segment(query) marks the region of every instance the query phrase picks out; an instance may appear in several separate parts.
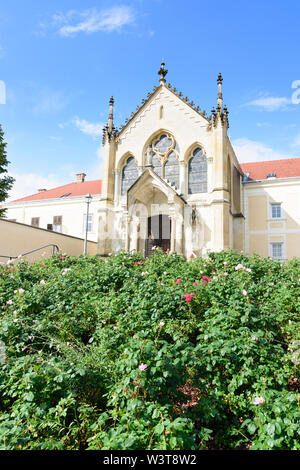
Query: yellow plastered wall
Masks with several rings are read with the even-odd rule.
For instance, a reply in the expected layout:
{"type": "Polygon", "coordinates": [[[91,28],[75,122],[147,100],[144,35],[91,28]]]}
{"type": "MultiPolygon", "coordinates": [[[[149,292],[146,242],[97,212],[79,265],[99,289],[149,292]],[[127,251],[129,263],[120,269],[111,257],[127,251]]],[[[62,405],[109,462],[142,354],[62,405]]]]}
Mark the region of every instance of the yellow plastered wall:
{"type": "MultiPolygon", "coordinates": [[[[84,240],[79,238],[74,237],[18,223],[0,219],[0,263],[8,261],[1,256],[18,256],[23,253],[33,250],[48,244],[53,244],[57,245],[62,253],[75,256],[83,253],[84,247],[84,240]]],[[[52,247],[47,248],[25,257],[30,263],[52,255],[52,247]]],[[[87,245],[88,254],[93,255],[97,254],[97,243],[89,241],[87,245]]]]}
{"type": "Polygon", "coordinates": [[[288,259],[294,257],[300,257],[300,234],[298,233],[296,234],[287,234],[286,237],[286,254],[288,259]]]}
{"type": "Polygon", "coordinates": [[[253,230],[267,230],[267,197],[263,195],[259,196],[248,196],[248,210],[249,222],[248,229],[252,231],[253,230]]]}
{"type": "Polygon", "coordinates": [[[256,253],[262,256],[267,257],[268,255],[268,235],[266,234],[251,234],[249,238],[249,249],[250,253],[256,253]]]}

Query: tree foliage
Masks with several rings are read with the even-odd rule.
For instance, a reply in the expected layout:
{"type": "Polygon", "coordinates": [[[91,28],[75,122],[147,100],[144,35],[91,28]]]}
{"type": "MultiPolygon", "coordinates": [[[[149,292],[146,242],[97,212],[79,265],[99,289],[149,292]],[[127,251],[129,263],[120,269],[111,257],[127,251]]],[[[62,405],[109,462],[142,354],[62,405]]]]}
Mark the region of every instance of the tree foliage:
{"type": "MultiPolygon", "coordinates": [[[[7,143],[4,140],[4,133],[0,123],[0,203],[4,202],[8,196],[8,191],[12,188],[14,181],[13,177],[7,175],[7,165],[10,163],[7,159],[6,147],[7,143]]],[[[5,209],[0,209],[0,217],[3,217],[5,214],[5,209]]]]}

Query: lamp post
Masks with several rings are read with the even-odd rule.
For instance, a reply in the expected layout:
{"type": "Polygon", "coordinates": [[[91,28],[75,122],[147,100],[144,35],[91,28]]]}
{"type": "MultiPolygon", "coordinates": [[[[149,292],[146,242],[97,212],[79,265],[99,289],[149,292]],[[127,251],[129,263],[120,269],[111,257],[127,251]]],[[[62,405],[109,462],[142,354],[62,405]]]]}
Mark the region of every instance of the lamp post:
{"type": "Polygon", "coordinates": [[[88,230],[88,226],[89,210],[89,206],[91,202],[92,198],[91,194],[90,193],[85,196],[85,200],[87,205],[86,222],[85,233],[84,250],[84,255],[87,255],[87,244],[88,230]]]}

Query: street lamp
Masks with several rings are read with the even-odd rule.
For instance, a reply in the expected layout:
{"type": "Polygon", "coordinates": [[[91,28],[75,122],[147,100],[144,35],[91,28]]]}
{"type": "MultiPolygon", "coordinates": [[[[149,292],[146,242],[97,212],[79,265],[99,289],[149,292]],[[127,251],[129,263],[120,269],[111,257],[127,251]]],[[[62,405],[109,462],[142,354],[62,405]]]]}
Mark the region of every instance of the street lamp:
{"type": "Polygon", "coordinates": [[[85,200],[87,205],[86,222],[85,233],[84,250],[84,255],[87,255],[87,244],[88,230],[88,226],[89,210],[89,206],[91,202],[92,198],[91,194],[90,193],[85,196],[85,200]]]}

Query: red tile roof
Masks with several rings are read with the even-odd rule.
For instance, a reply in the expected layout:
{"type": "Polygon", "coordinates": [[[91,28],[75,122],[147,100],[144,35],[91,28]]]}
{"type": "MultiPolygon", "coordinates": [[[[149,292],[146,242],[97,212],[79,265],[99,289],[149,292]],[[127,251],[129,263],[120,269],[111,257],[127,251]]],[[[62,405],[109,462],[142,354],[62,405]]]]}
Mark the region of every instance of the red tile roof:
{"type": "Polygon", "coordinates": [[[102,190],[102,180],[92,180],[94,181],[76,182],[70,183],[59,187],[44,191],[25,197],[12,201],[13,202],[17,202],[36,201],[49,199],[60,198],[67,198],[79,196],[84,196],[89,193],[92,195],[97,195],[101,194],[102,190]]]}
{"type": "Polygon", "coordinates": [[[247,163],[240,164],[241,168],[244,173],[249,173],[248,181],[263,180],[267,179],[267,175],[270,174],[275,173],[277,178],[300,177],[300,158],[295,158],[291,159],[287,159],[268,161],[259,162],[247,163]]]}

